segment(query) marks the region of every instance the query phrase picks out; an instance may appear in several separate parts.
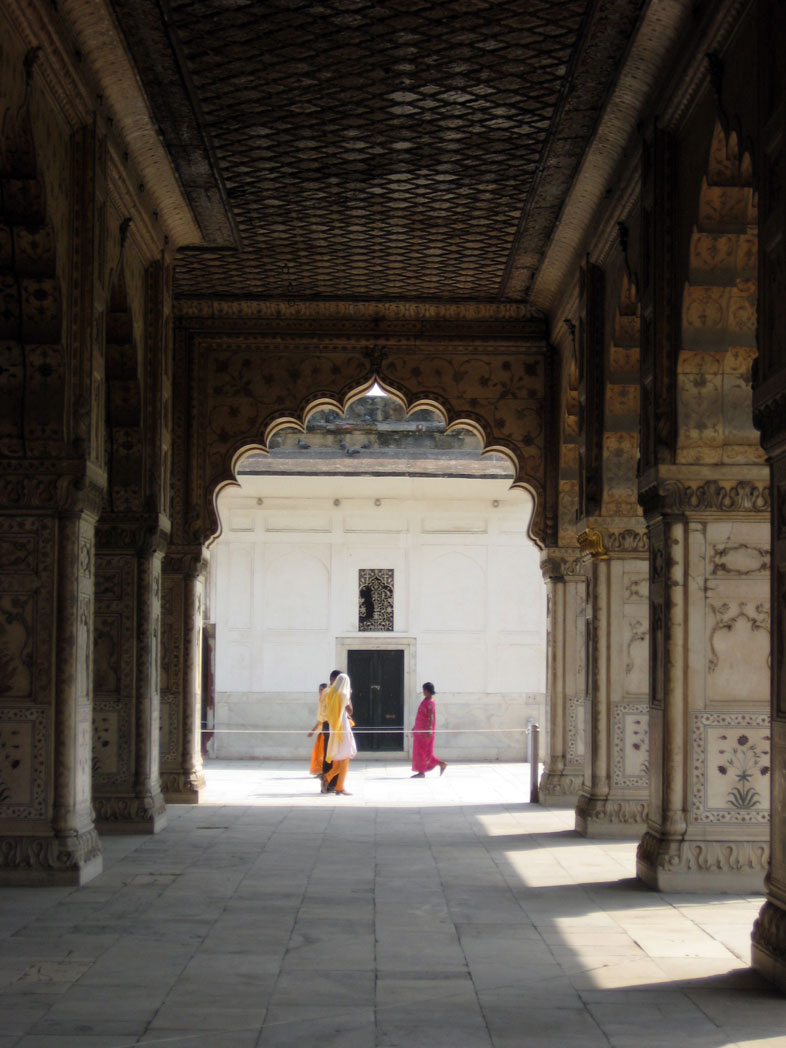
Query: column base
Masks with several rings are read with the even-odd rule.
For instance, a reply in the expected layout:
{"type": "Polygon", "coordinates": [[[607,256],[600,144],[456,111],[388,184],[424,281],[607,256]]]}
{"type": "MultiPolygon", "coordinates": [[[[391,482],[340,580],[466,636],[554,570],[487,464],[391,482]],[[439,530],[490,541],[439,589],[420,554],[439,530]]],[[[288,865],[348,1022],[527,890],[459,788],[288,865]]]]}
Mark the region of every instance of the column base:
{"type": "Polygon", "coordinates": [[[583,782],[583,771],[572,772],[565,770],[551,771],[547,769],[542,775],[539,786],[539,793],[540,803],[549,807],[558,807],[575,808],[583,782]]]}
{"type": "Polygon", "coordinates": [[[770,848],[768,839],[749,841],[688,839],[677,840],[661,838],[648,829],[637,850],[637,877],[649,887],[663,892],[764,893],[764,878],[768,868],[770,848]]]}
{"type": "Polygon", "coordinates": [[[772,901],[766,901],[753,927],[751,956],[752,966],[766,978],[782,989],[786,991],[786,911],[772,901]]]}
{"type": "Polygon", "coordinates": [[[646,828],[648,805],[645,799],[628,799],[616,797],[597,798],[585,793],[580,793],[576,809],[575,828],[577,832],[588,838],[611,837],[625,839],[639,839],[646,828]]]}
{"type": "Polygon", "coordinates": [[[103,872],[103,861],[99,837],[94,827],[72,837],[40,836],[0,836],[0,885],[11,886],[82,886],[103,872]]]}
{"type": "Polygon", "coordinates": [[[166,804],[194,804],[199,803],[200,793],[205,787],[205,779],[202,773],[161,772],[161,779],[162,793],[166,804]]]}
{"type": "Polygon", "coordinates": [[[138,834],[156,834],[165,828],[167,824],[166,807],[161,793],[151,794],[141,797],[131,795],[95,796],[93,800],[96,826],[100,833],[107,835],[138,834]]]}

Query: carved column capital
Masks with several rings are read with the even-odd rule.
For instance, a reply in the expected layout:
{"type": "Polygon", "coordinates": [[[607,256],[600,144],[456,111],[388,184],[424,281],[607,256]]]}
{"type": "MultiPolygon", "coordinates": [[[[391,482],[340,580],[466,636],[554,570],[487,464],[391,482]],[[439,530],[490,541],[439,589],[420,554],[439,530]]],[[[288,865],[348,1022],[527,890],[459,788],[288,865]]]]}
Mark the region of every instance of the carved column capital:
{"type": "Polygon", "coordinates": [[[705,466],[667,466],[647,471],[639,481],[639,499],[648,522],[661,515],[757,515],[764,519],[768,519],[771,503],[768,466],[748,465],[741,469],[713,468],[711,478],[706,475],[711,471],[705,466]]]}
{"type": "Polygon", "coordinates": [[[98,523],[96,532],[97,542],[102,550],[110,550],[133,551],[143,555],[164,554],[167,549],[171,527],[169,519],[160,514],[108,514],[102,515],[98,523]]]}
{"type": "Polygon", "coordinates": [[[541,570],[544,580],[553,579],[557,580],[569,577],[582,575],[582,563],[581,554],[579,548],[563,547],[549,547],[541,552],[540,561],[541,570]]]}
{"type": "Polygon", "coordinates": [[[209,551],[204,546],[170,546],[167,550],[163,565],[164,573],[179,575],[186,578],[199,579],[206,577],[209,565],[210,557],[209,551]]]}

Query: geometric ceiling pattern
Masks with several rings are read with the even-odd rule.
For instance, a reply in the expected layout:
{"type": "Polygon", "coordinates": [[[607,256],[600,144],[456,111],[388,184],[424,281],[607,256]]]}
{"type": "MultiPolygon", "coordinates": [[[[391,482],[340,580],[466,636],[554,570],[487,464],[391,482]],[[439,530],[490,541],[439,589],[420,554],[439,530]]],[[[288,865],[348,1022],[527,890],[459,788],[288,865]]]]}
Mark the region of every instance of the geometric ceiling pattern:
{"type": "MultiPolygon", "coordinates": [[[[117,0],[115,9],[149,93],[175,162],[190,163],[184,183],[194,186],[195,173],[208,166],[215,186],[201,197],[225,208],[233,242],[180,253],[175,284],[179,295],[280,298],[493,300],[508,297],[506,279],[526,226],[545,161],[560,132],[560,120],[571,105],[583,113],[579,132],[568,127],[558,170],[568,183],[575,171],[583,143],[596,118],[642,0],[320,0],[169,0],[162,34],[171,49],[169,72],[162,44],[151,62],[152,36],[140,37],[144,3],[117,0]],[[599,8],[614,13],[613,58],[587,78],[587,106],[573,96],[577,86],[574,74],[588,41],[581,35],[599,8]],[[181,143],[171,95],[183,89],[204,145],[204,162],[181,143]]],[[[532,235],[547,236],[561,200],[550,200],[551,216],[544,213],[532,235]]]]}

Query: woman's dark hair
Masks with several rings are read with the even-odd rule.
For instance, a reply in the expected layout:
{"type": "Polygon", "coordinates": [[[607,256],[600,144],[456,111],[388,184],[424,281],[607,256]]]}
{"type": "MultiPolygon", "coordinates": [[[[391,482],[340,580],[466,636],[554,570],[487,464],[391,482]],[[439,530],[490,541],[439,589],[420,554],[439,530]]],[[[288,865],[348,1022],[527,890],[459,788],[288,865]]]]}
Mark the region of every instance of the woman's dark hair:
{"type": "Polygon", "coordinates": [[[432,682],[425,682],[422,686],[422,690],[427,692],[432,695],[436,694],[435,693],[435,688],[432,682]]]}

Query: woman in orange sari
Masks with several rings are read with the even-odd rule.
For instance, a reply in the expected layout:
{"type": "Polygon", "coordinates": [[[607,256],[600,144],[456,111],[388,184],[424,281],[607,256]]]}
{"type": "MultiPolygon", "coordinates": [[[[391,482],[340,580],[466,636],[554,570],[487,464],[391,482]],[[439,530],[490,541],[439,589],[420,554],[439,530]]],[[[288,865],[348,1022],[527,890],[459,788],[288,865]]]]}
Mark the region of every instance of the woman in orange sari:
{"type": "Polygon", "coordinates": [[[326,758],[326,743],[328,736],[329,726],[327,720],[324,695],[328,685],[320,682],[318,694],[318,711],[317,720],[308,735],[309,739],[318,732],[312,752],[310,770],[311,774],[318,777],[322,780],[325,773],[330,769],[330,765],[326,758]]]}
{"type": "Polygon", "coordinates": [[[351,690],[349,677],[341,672],[325,693],[325,704],[330,730],[327,752],[327,757],[332,763],[332,768],[324,777],[323,782],[326,791],[335,781],[335,794],[340,795],[351,795],[344,787],[350,760],[358,753],[351,727],[350,716],[352,709],[350,700],[351,690]]]}

